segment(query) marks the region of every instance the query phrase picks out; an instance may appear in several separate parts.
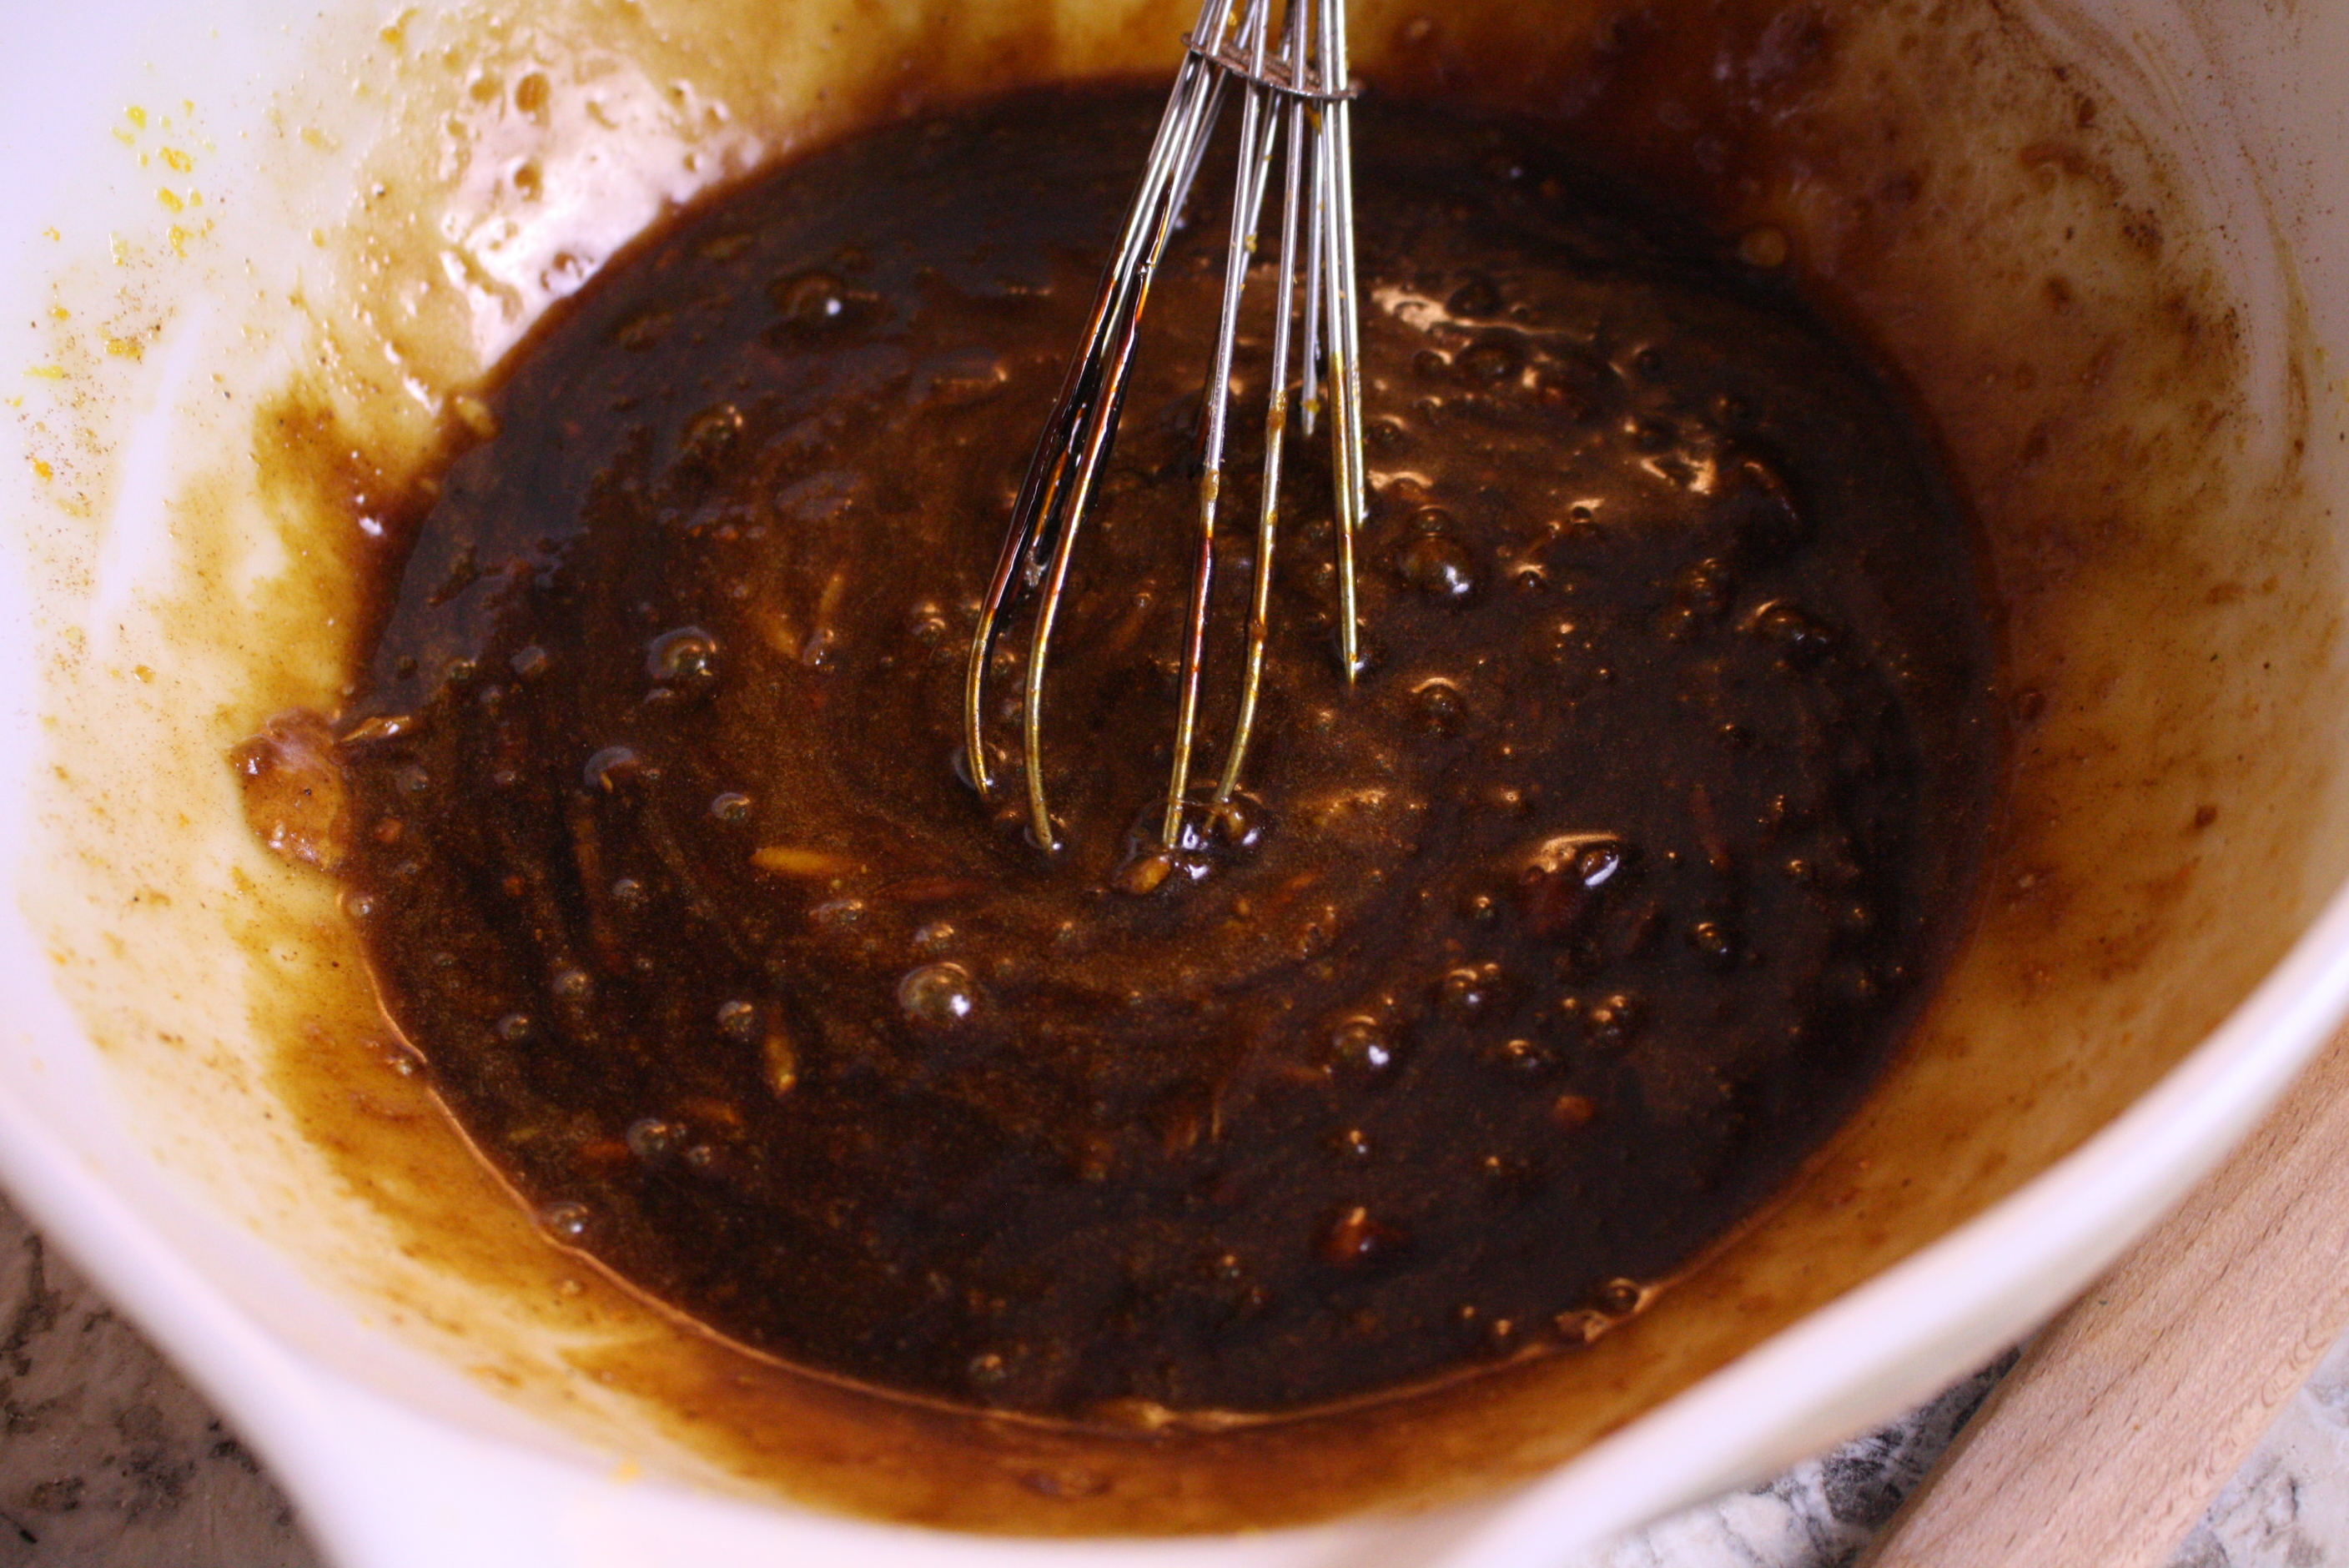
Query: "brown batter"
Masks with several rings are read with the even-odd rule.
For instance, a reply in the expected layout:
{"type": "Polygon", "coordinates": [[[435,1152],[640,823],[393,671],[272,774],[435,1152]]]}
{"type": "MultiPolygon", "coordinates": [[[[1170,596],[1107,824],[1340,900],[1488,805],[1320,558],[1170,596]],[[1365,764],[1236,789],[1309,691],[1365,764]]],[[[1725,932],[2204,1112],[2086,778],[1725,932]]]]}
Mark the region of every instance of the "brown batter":
{"type": "MultiPolygon", "coordinates": [[[[1996,748],[1985,696],[1993,661],[1970,533],[1876,374],[1771,280],[1562,164],[1536,133],[1382,98],[1361,115],[1358,179],[1373,508],[1361,587],[1376,667],[1349,694],[1330,660],[1325,470],[1298,450],[1248,833],[1147,897],[1112,888],[1163,785],[1195,415],[1220,263],[1220,224],[1181,237],[1155,294],[1104,503],[1080,562],[1053,671],[1048,764],[1071,847],[1048,861],[956,779],[961,665],[978,596],[1159,106],[1155,91],[1036,92],[853,139],[688,215],[609,271],[520,359],[491,404],[502,429],[447,471],[385,604],[371,688],[336,722],[351,832],[338,857],[390,1011],[468,1133],[564,1243],[742,1345],[905,1393],[1041,1414],[1154,1420],[1161,1411],[1277,1411],[1359,1396],[1597,1333],[1756,1208],[1857,1103],[1962,921],[1996,748]]],[[[1246,529],[1235,529],[1223,582],[1245,583],[1246,529]]],[[[265,786],[280,742],[244,758],[265,786]]]]}

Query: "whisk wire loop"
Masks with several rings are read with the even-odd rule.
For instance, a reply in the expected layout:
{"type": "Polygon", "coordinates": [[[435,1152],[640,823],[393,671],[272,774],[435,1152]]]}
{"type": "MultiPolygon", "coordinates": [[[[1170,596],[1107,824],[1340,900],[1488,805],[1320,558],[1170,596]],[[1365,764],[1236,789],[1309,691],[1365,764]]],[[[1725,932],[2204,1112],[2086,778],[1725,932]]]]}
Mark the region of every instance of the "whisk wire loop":
{"type": "Polygon", "coordinates": [[[1288,0],[1278,53],[1273,47],[1270,0],[1205,0],[1086,331],[1030,466],[974,631],[964,689],[965,751],[970,780],[989,798],[996,784],[985,738],[987,680],[1006,621],[1029,598],[1036,600],[1024,674],[1021,739],[1029,834],[1046,850],[1058,846],[1042,765],[1043,695],[1051,642],[1075,545],[1114,435],[1147,292],[1208,146],[1227,87],[1237,82],[1243,105],[1222,305],[1201,415],[1196,544],[1177,686],[1177,718],[1160,844],[1175,849],[1190,799],[1238,321],[1273,162],[1286,136],[1286,175],[1257,533],[1241,694],[1211,806],[1227,810],[1254,731],[1268,635],[1294,316],[1305,328],[1304,415],[1309,436],[1325,382],[1330,401],[1334,523],[1340,586],[1340,664],[1349,682],[1360,668],[1353,576],[1354,537],[1364,502],[1350,194],[1350,82],[1346,70],[1343,0],[1288,0]]]}
{"type": "MultiPolygon", "coordinates": [[[[1285,188],[1276,288],[1258,521],[1242,688],[1231,741],[1213,798],[1215,805],[1226,808],[1236,791],[1253,731],[1269,632],[1270,609],[1278,513],[1278,481],[1286,437],[1293,304],[1295,295],[1300,204],[1305,160],[1292,151],[1285,165],[1285,188]]],[[[1282,107],[1290,150],[1304,147],[1308,100],[1303,94],[1290,95],[1282,107]]],[[[1307,29],[1291,25],[1286,45],[1292,80],[1302,83],[1307,79],[1307,29]]],[[[1269,136],[1258,170],[1268,177],[1272,150],[1269,136]]],[[[1185,748],[1178,736],[1178,755],[1185,748]]]]}
{"type": "MultiPolygon", "coordinates": [[[[1329,102],[1322,112],[1328,129],[1322,143],[1329,221],[1328,249],[1321,269],[1329,280],[1330,378],[1332,384],[1331,464],[1336,491],[1340,652],[1342,667],[1350,683],[1361,672],[1354,556],[1358,526],[1365,514],[1367,484],[1361,424],[1359,315],[1356,301],[1356,262],[1351,178],[1350,102],[1341,96],[1329,102]]],[[[1330,77],[1340,82],[1349,77],[1342,0],[1320,0],[1330,77]]]]}

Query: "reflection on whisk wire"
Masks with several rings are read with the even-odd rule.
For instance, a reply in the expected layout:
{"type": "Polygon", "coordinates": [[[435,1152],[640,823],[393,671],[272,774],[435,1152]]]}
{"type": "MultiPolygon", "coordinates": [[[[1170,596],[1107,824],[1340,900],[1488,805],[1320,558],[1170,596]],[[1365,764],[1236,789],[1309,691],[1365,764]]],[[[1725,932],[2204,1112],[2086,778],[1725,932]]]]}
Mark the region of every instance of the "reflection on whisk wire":
{"type": "Polygon", "coordinates": [[[1047,850],[1058,844],[1041,766],[1042,697],[1050,645],[1076,538],[1112,444],[1147,290],[1209,143],[1226,88],[1237,84],[1243,105],[1226,275],[1215,356],[1201,411],[1197,539],[1179,676],[1177,725],[1160,844],[1176,850],[1189,799],[1237,318],[1275,156],[1284,150],[1285,184],[1254,576],[1240,701],[1209,812],[1228,810],[1253,731],[1268,635],[1280,469],[1288,415],[1293,327],[1302,325],[1301,407],[1308,437],[1326,407],[1331,446],[1340,661],[1349,682],[1360,669],[1353,550],[1365,503],[1351,195],[1350,101],[1343,0],[1288,0],[1278,43],[1271,25],[1272,0],[1205,0],[1089,325],[1032,459],[974,633],[965,684],[965,738],[969,776],[984,796],[995,784],[984,739],[984,687],[998,638],[1013,610],[1034,599],[1025,678],[1021,749],[1030,835],[1047,850]]]}

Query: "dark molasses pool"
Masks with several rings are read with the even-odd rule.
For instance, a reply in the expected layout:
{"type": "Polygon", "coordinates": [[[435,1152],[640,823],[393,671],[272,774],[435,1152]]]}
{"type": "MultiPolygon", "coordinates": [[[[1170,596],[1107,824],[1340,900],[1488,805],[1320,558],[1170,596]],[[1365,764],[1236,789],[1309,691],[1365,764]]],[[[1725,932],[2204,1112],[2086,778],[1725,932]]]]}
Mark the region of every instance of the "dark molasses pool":
{"type": "MultiPolygon", "coordinates": [[[[560,1243],[751,1351],[914,1396],[1045,1416],[1129,1420],[1287,1410],[1358,1398],[1599,1334],[1756,1210],[1857,1104],[1930,987],[1965,911],[1998,749],[1986,700],[1996,658],[1969,527],[1897,395],[1764,261],[1615,193],[1526,128],[1376,97],[1359,114],[1358,194],[1372,505],[1361,584],[1373,667],[1350,690],[1334,668],[1326,465],[1298,444],[1247,834],[1144,896],[1115,885],[1164,786],[1200,387],[1220,273],[1220,222],[1181,234],[1154,294],[1121,436],[1058,642],[1045,758],[1069,846],[1049,861],[957,777],[962,662],[980,591],[1160,107],[1154,89],[1038,90],[873,131],[802,158],[678,219],[605,272],[518,356],[488,402],[496,425],[419,499],[404,571],[382,584],[372,674],[334,727],[350,832],[335,852],[388,1012],[463,1129],[560,1243]]],[[[239,753],[258,793],[286,763],[284,731],[239,753]]],[[[1240,613],[1252,529],[1234,527],[1222,573],[1240,613]]],[[[1228,515],[1254,515],[1241,419],[1228,515]]]]}

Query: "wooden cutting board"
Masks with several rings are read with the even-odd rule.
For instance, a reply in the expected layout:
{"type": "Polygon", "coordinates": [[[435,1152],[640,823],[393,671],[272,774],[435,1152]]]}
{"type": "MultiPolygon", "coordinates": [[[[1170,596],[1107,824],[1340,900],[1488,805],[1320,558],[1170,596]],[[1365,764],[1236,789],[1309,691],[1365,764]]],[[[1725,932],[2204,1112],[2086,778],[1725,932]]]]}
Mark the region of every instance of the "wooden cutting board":
{"type": "Polygon", "coordinates": [[[2245,1144],[2033,1343],[1862,1563],[1874,1568],[2161,1568],[2349,1321],[2349,1033],[2336,1038],[2245,1144]]]}

